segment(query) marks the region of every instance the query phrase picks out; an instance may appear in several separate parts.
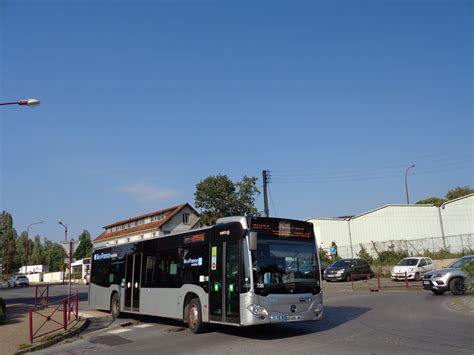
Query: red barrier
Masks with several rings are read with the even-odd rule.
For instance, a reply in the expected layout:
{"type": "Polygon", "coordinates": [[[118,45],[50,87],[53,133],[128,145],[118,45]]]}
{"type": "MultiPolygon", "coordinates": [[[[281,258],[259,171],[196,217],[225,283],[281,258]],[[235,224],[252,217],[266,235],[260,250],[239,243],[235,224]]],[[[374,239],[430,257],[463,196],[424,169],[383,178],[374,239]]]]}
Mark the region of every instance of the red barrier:
{"type": "Polygon", "coordinates": [[[352,290],[356,289],[357,288],[369,288],[371,292],[372,291],[377,291],[381,288],[380,285],[380,278],[378,274],[376,275],[368,273],[364,274],[351,274],[352,290]]]}
{"type": "Polygon", "coordinates": [[[76,292],[73,303],[69,302],[67,297],[59,301],[50,303],[49,307],[36,308],[36,303],[34,309],[30,305],[29,310],[29,319],[28,323],[29,329],[29,339],[32,344],[33,340],[58,331],[62,330],[67,330],[72,323],[79,321],[79,305],[78,292],[76,292]],[[35,316],[42,321],[39,327],[35,330],[33,318],[35,316]],[[73,321],[69,321],[71,311],[75,316],[73,321]],[[40,333],[40,330],[47,325],[47,331],[40,333]],[[51,328],[51,324],[55,323],[57,327],[51,328]],[[62,317],[58,314],[62,312],[62,317]]]}
{"type": "Polygon", "coordinates": [[[35,307],[48,307],[49,289],[49,285],[44,286],[36,285],[35,288],[35,307]],[[42,292],[41,288],[43,288],[42,292]]]}

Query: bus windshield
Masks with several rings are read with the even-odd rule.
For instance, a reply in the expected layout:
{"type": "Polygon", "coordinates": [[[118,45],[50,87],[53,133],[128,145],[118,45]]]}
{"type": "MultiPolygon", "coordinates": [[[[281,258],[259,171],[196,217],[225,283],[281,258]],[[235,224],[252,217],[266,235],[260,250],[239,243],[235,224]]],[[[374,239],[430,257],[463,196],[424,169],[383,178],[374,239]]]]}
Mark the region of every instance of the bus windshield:
{"type": "Polygon", "coordinates": [[[257,250],[252,252],[254,287],[256,293],[263,296],[270,294],[276,294],[309,293],[316,294],[320,292],[319,268],[317,259],[315,253],[315,246],[313,242],[276,239],[259,236],[257,246],[257,250]]]}

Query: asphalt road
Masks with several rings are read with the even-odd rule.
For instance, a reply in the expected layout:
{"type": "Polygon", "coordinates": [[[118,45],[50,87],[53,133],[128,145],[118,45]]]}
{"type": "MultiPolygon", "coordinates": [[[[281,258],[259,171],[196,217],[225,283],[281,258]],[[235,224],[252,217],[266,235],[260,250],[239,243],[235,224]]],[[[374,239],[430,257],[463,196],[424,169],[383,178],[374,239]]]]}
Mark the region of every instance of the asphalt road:
{"type": "MultiPolygon", "coordinates": [[[[247,354],[251,353],[262,354],[298,353],[305,354],[336,354],[340,353],[363,354],[455,354],[474,354],[474,344],[472,333],[474,317],[448,309],[445,304],[454,297],[450,295],[438,296],[424,290],[371,292],[343,292],[339,290],[325,293],[325,318],[318,322],[283,324],[261,327],[238,328],[214,325],[204,334],[192,335],[180,322],[153,317],[138,317],[124,318],[119,321],[123,326],[114,323],[108,328],[82,334],[81,338],[74,341],[61,344],[38,353],[47,354],[72,354],[88,352],[110,354],[150,353],[170,353],[174,354],[193,353],[220,354],[224,353],[247,354]]],[[[1,289],[1,295],[27,292],[26,289],[5,292],[1,289]]],[[[81,298],[87,295],[85,286],[79,286],[81,298]]],[[[61,286],[57,290],[51,291],[60,293],[61,286]]]]}

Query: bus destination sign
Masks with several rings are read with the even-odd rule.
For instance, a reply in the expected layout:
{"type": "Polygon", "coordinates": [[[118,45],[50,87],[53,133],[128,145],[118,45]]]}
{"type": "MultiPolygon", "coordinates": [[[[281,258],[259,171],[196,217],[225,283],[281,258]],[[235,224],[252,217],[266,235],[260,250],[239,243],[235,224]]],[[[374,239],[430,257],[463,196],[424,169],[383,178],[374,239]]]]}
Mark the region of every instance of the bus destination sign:
{"type": "Polygon", "coordinates": [[[205,237],[204,233],[199,233],[201,234],[196,234],[184,236],[183,241],[184,244],[188,244],[192,243],[201,242],[205,241],[205,237]]]}
{"type": "Polygon", "coordinates": [[[312,225],[307,223],[303,222],[284,220],[277,220],[279,219],[271,220],[256,219],[252,221],[251,230],[255,231],[262,234],[275,236],[285,238],[291,237],[298,238],[310,238],[312,234],[312,225]]]}

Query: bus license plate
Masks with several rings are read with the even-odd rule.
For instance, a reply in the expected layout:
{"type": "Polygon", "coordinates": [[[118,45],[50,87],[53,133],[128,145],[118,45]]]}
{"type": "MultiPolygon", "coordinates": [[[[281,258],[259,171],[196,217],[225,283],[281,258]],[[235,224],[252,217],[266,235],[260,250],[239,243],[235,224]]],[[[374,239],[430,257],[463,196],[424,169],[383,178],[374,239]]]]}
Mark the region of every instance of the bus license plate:
{"type": "Polygon", "coordinates": [[[297,321],[301,320],[301,316],[298,316],[294,315],[292,316],[287,316],[287,321],[291,322],[292,321],[297,321]]]}

